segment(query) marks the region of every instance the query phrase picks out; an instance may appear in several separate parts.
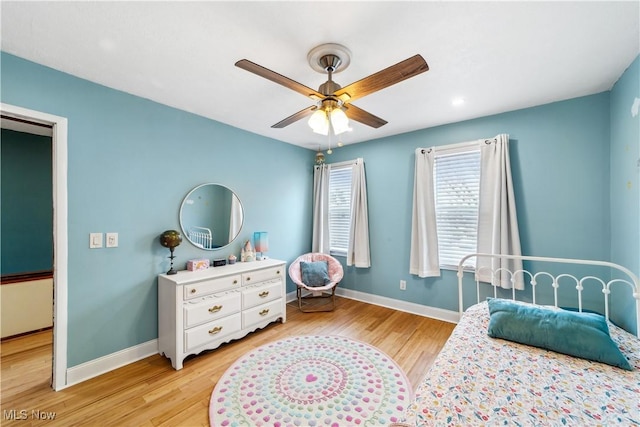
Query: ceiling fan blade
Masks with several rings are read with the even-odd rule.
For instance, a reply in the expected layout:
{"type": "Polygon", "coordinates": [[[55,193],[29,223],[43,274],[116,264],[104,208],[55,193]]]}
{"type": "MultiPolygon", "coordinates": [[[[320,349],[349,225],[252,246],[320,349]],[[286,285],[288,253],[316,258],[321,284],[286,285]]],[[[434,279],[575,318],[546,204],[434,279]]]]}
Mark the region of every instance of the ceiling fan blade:
{"type": "Polygon", "coordinates": [[[387,68],[362,79],[338,90],[333,94],[345,102],[350,102],[400,82],[429,70],[429,68],[425,60],[418,54],[387,68]]]}
{"type": "Polygon", "coordinates": [[[271,126],[273,128],[282,128],[287,126],[299,120],[311,115],[317,108],[315,105],[304,109],[296,113],[271,126]]]}
{"type": "Polygon", "coordinates": [[[315,90],[308,87],[273,71],[261,66],[246,59],[241,59],[234,64],[238,67],[248,71],[286,87],[312,99],[317,100],[324,98],[324,96],[315,90]]]}
{"type": "Polygon", "coordinates": [[[343,107],[348,118],[359,122],[374,128],[378,128],[386,124],[388,122],[366,111],[359,108],[352,104],[345,104],[343,107]]]}

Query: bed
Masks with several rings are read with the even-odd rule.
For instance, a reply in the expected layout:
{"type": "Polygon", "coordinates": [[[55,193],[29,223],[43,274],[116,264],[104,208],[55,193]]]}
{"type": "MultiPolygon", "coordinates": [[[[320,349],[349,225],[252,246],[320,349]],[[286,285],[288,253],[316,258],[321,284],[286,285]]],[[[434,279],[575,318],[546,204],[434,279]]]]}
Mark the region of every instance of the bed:
{"type": "Polygon", "coordinates": [[[205,249],[213,249],[213,242],[211,229],[204,227],[193,226],[189,228],[188,236],[191,242],[198,247],[205,249]]]}
{"type": "MultiPolygon", "coordinates": [[[[507,301],[499,298],[505,291],[488,285],[493,294],[483,295],[483,284],[475,280],[476,290],[475,301],[465,311],[449,339],[416,390],[414,401],[407,409],[402,425],[456,426],[486,425],[543,426],[640,425],[640,324],[638,278],[629,270],[611,263],[534,257],[519,257],[474,254],[462,259],[458,272],[461,314],[463,306],[463,283],[469,283],[464,265],[469,257],[483,257],[519,259],[537,267],[551,263],[553,273],[544,272],[532,273],[519,270],[514,274],[499,267],[492,272],[492,277],[499,275],[527,277],[527,291],[507,291],[507,301]],[[519,313],[541,313],[553,316],[571,316],[604,322],[610,337],[631,370],[501,338],[491,338],[488,331],[497,325],[500,318],[495,310],[501,304],[519,313]],[[636,336],[615,325],[609,320],[609,306],[615,302],[635,310],[636,336]],[[588,314],[585,306],[587,282],[595,282],[604,301],[604,315],[588,314]],[[572,283],[577,307],[563,308],[561,286],[572,283]],[[601,271],[605,280],[589,273],[585,277],[559,272],[558,266],[601,271]],[[549,279],[551,304],[542,303],[540,293],[542,279],[549,279]],[[519,292],[527,293],[533,302],[512,302],[519,292]],[[610,291],[627,288],[621,302],[610,291]]],[[[559,345],[589,334],[565,333],[560,336],[559,345]]]]}

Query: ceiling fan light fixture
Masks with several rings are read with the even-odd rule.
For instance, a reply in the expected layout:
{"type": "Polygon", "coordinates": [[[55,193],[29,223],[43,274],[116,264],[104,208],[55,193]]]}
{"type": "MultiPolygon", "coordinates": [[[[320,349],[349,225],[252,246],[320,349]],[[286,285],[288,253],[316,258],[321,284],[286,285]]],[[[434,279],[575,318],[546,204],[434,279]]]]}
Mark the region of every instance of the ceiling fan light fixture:
{"type": "Polygon", "coordinates": [[[312,129],[314,131],[312,132],[327,136],[329,132],[329,122],[326,114],[323,109],[317,109],[311,116],[308,122],[309,125],[312,129]]]}
{"type": "Polygon", "coordinates": [[[333,128],[335,136],[348,131],[350,131],[349,122],[348,118],[344,111],[340,108],[336,108],[330,111],[330,116],[331,124],[333,128]]]}
{"type": "Polygon", "coordinates": [[[351,102],[427,71],[429,67],[420,53],[343,87],[332,80],[332,75],[345,69],[350,63],[351,52],[343,46],[333,43],[318,46],[310,51],[307,58],[313,69],[327,75],[328,80],[316,90],[310,88],[291,79],[246,59],[242,59],[236,62],[236,66],[295,91],[315,101],[317,105],[308,107],[271,126],[273,128],[283,128],[303,118],[310,117],[308,123],[314,132],[325,136],[331,133],[337,135],[351,130],[349,121],[353,120],[376,129],[386,124],[385,120],[355,106],[351,102]],[[349,112],[348,117],[342,107],[349,112]]]}

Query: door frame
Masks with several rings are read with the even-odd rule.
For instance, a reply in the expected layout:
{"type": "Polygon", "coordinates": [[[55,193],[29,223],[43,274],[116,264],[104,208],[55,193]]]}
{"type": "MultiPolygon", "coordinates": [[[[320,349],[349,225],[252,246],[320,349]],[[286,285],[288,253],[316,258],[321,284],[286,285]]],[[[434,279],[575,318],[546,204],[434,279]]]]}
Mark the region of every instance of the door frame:
{"type": "Polygon", "coordinates": [[[54,294],[53,349],[52,388],[57,391],[67,387],[67,365],[68,277],[68,205],[67,182],[68,161],[67,146],[67,118],[3,103],[0,103],[0,109],[3,115],[33,122],[52,126],[52,162],[53,170],[52,174],[53,216],[53,282],[54,294]]]}

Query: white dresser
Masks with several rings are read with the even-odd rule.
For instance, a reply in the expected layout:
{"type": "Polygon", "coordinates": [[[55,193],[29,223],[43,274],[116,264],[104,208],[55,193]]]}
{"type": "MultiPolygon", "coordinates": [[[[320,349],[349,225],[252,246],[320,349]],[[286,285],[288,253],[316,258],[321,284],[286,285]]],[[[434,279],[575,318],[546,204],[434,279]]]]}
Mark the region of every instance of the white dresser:
{"type": "Polygon", "coordinates": [[[231,340],[240,338],[279,319],[284,323],[286,319],[286,262],[267,258],[266,260],[215,267],[195,272],[181,271],[174,275],[161,274],[158,279],[159,352],[171,360],[172,366],[177,370],[182,369],[184,357],[218,347],[222,344],[231,340]]]}

